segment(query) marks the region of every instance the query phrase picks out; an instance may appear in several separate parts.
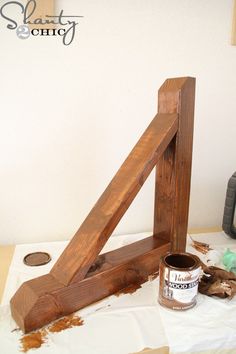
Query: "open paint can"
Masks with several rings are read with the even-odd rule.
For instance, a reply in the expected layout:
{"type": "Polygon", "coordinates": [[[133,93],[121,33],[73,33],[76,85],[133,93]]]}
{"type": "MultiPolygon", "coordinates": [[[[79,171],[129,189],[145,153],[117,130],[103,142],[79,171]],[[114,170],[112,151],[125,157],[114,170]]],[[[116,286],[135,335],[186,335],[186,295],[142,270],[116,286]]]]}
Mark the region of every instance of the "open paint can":
{"type": "Polygon", "coordinates": [[[162,257],[160,262],[159,275],[159,302],[161,305],[171,309],[178,310],[186,310],[195,306],[198,289],[198,286],[200,271],[201,270],[200,261],[198,257],[189,253],[169,253],[162,257]]]}

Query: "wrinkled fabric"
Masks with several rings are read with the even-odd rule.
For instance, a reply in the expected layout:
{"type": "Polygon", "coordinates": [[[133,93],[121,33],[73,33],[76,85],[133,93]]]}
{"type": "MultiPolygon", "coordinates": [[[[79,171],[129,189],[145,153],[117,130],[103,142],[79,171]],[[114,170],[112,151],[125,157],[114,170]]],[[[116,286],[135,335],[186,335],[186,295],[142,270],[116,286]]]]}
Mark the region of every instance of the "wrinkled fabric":
{"type": "MultiPolygon", "coordinates": [[[[157,303],[158,279],[155,279],[144,284],[135,293],[116,296],[114,295],[87,307],[76,313],[84,320],[84,325],[68,329],[58,333],[48,333],[45,343],[39,348],[33,350],[37,354],[67,354],[71,353],[90,354],[125,354],[140,351],[144,348],[159,348],[167,345],[167,341],[161,320],[157,303]]],[[[42,243],[16,246],[15,253],[10,268],[2,304],[0,308],[0,326],[1,352],[11,354],[20,353],[21,347],[20,339],[23,334],[21,331],[13,331],[17,326],[10,314],[9,301],[11,297],[15,292],[22,282],[46,273],[50,270],[68,242],[54,242],[52,243],[42,243]],[[52,261],[46,265],[38,267],[28,267],[22,261],[25,255],[35,251],[46,251],[51,255],[52,261]]],[[[101,253],[106,252],[139,240],[150,235],[150,233],[143,234],[111,237],[101,253]]],[[[31,349],[28,353],[32,353],[31,349]]]]}
{"type": "MultiPolygon", "coordinates": [[[[201,294],[198,295],[197,304],[194,308],[181,312],[170,310],[160,306],[157,301],[158,293],[158,278],[144,284],[135,293],[122,295],[118,297],[114,295],[76,312],[84,321],[84,325],[68,329],[59,333],[49,333],[45,344],[33,351],[37,354],[49,354],[53,353],[64,354],[78,353],[83,354],[126,354],[140,351],[144,348],[159,348],[168,345],[172,354],[183,353],[196,353],[201,351],[205,353],[236,353],[236,297],[231,300],[205,296],[201,294]]],[[[17,246],[10,268],[2,305],[0,309],[0,326],[1,352],[12,354],[19,353],[21,348],[20,343],[21,331],[10,332],[17,327],[10,314],[9,300],[23,281],[39,276],[48,272],[68,242],[54,242],[37,244],[21,245],[17,246]],[[41,267],[26,267],[22,261],[24,255],[35,251],[47,251],[52,257],[52,262],[41,267]]],[[[227,247],[236,251],[235,241],[229,238],[223,233],[216,234],[192,235],[194,239],[208,243],[222,255],[227,247]]],[[[144,234],[111,237],[102,252],[106,252],[151,235],[145,232],[144,234]]],[[[204,263],[212,262],[207,255],[200,254],[192,247],[190,238],[187,244],[187,251],[198,255],[204,263]]],[[[223,264],[214,264],[212,265],[221,266],[223,264]]]]}

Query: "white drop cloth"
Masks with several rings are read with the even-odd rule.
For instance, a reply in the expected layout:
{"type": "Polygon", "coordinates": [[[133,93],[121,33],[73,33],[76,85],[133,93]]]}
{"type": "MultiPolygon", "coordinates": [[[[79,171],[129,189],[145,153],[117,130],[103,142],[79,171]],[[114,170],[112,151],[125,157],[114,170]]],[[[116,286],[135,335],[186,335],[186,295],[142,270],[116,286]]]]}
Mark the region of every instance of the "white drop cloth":
{"type": "MultiPolygon", "coordinates": [[[[169,345],[171,353],[191,353],[202,350],[208,350],[212,349],[214,353],[221,353],[223,349],[230,349],[230,353],[236,353],[236,298],[232,300],[211,298],[199,294],[197,307],[184,312],[178,312],[162,308],[157,303],[158,285],[158,279],[146,283],[133,294],[126,294],[119,297],[111,296],[95,304],[78,311],[78,315],[82,317],[85,325],[72,328],[59,333],[50,333],[47,342],[40,348],[36,350],[37,354],[55,353],[60,354],[72,353],[89,354],[126,354],[141,351],[144,347],[155,348],[169,345]]],[[[34,277],[47,273],[62,251],[67,243],[62,242],[21,245],[16,246],[15,252],[10,268],[2,303],[0,310],[0,325],[1,353],[19,353],[20,347],[19,339],[23,333],[18,332],[11,332],[16,326],[10,315],[9,300],[22,282],[34,277]],[[52,257],[52,263],[39,267],[28,267],[21,262],[25,255],[37,250],[49,252],[52,257]]],[[[236,242],[221,233],[216,234],[192,235],[194,239],[209,243],[215,249],[222,253],[227,246],[236,252],[236,242]]],[[[111,237],[102,251],[106,252],[150,235],[147,233],[143,234],[111,237]]],[[[187,250],[196,254],[206,261],[203,257],[190,246],[190,241],[188,240],[187,250]]]]}

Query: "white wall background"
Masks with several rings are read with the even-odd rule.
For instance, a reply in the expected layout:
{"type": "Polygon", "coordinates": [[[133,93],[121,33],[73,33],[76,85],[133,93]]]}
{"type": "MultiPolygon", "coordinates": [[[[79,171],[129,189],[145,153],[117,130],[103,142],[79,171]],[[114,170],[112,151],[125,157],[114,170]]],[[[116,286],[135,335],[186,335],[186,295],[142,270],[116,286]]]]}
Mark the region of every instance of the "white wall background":
{"type": "MultiPolygon", "coordinates": [[[[236,169],[236,47],[230,46],[230,38],[233,1],[229,0],[84,0],[57,0],[57,9],[63,8],[66,14],[84,15],[71,46],[63,46],[60,38],[39,37],[19,40],[14,32],[6,28],[6,22],[0,18],[0,229],[0,243],[16,243],[66,239],[72,236],[150,121],[156,113],[157,90],[167,77],[193,76],[197,78],[193,169],[189,227],[221,226],[227,180],[236,169]]],[[[152,229],[153,201],[153,180],[149,179],[115,233],[128,233],[152,229]]]]}

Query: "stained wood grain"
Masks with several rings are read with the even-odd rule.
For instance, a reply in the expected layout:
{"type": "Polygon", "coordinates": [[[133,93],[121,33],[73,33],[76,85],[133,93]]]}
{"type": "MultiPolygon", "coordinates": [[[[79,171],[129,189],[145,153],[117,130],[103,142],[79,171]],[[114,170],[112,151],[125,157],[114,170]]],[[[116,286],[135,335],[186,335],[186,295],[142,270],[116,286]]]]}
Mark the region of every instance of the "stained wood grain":
{"type": "Polygon", "coordinates": [[[147,280],[148,275],[158,271],[160,257],[165,253],[170,250],[170,244],[160,238],[154,237],[149,237],[145,239],[104,254],[97,259],[97,263],[99,266],[87,274],[84,280],[76,282],[66,286],[57,281],[51,274],[47,274],[24,283],[15,295],[11,300],[11,307],[12,315],[22,330],[26,333],[36,329],[60,317],[71,313],[79,309],[114,293],[124,288],[133,283],[141,283],[147,280]]]}
{"type": "Polygon", "coordinates": [[[74,237],[51,270],[51,274],[63,284],[68,285],[69,283],[83,279],[89,268],[105,244],[107,240],[128,208],[140,189],[153,168],[156,164],[177,131],[178,119],[178,114],[158,114],[153,120],[111,182],[77,232],[74,237]]]}
{"type": "Polygon", "coordinates": [[[160,257],[169,250],[184,250],[187,229],[191,166],[193,123],[194,95],[195,80],[191,78],[168,79],[159,91],[159,111],[115,176],[56,263],[49,274],[43,276],[24,283],[18,290],[11,300],[11,310],[14,318],[22,330],[27,332],[40,327],[59,317],[75,311],[93,302],[112,294],[133,283],[146,281],[148,275],[158,270],[160,257]],[[98,256],[104,245],[121,218],[130,205],[150,173],[158,162],[156,181],[154,236],[102,255],[98,256]]]}
{"type": "Polygon", "coordinates": [[[154,234],[159,233],[166,239],[170,239],[173,251],[185,251],[188,220],[189,199],[191,174],[192,156],[193,132],[194,103],[195,91],[195,78],[180,78],[173,80],[166,80],[160,89],[158,95],[158,112],[163,113],[179,113],[178,130],[176,135],[162,156],[158,163],[156,171],[156,187],[154,219],[154,234]]]}

